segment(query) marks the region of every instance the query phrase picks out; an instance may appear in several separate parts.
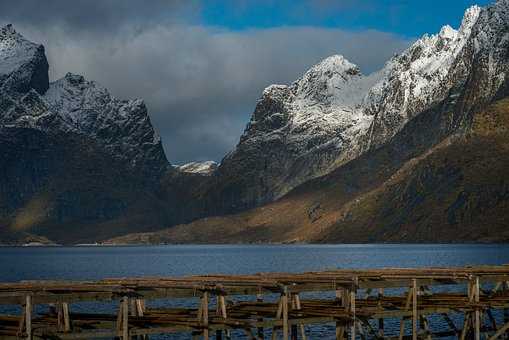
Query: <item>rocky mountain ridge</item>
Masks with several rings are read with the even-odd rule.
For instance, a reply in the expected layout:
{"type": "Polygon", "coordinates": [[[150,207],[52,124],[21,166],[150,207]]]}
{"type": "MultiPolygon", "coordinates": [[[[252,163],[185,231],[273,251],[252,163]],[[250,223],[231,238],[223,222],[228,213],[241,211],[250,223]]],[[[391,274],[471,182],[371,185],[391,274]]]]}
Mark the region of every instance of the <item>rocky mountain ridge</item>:
{"type": "MultiPolygon", "coordinates": [[[[160,190],[160,180],[175,171],[167,161],[159,138],[152,126],[145,106],[141,100],[124,101],[117,99],[97,83],[85,80],[82,76],[68,74],[63,78],[50,83],[48,77],[48,64],[43,47],[27,40],[9,25],[0,29],[0,239],[13,240],[31,238],[35,235],[44,235],[59,242],[86,241],[132,230],[133,225],[143,229],[160,227],[172,221],[157,210],[159,202],[155,194],[160,190]]],[[[176,204],[169,200],[171,207],[176,204]]]]}
{"type": "Polygon", "coordinates": [[[235,212],[276,200],[306,181],[326,174],[368,151],[380,147],[389,141],[414,117],[444,101],[462,103],[460,117],[454,116],[450,122],[438,128],[448,133],[468,126],[468,115],[496,98],[506,87],[507,63],[505,57],[508,1],[501,0],[485,8],[474,6],[467,10],[458,31],[445,25],[437,35],[425,35],[402,53],[392,58],[383,69],[368,76],[362,75],[358,67],[339,55],[332,56],[315,65],[292,85],[273,85],[266,88],[257,104],[251,119],[234,150],[223,159],[217,173],[218,180],[211,190],[224,193],[222,201],[224,212],[235,212]],[[478,89],[470,88],[471,93],[464,92],[475,77],[482,77],[483,86],[478,89]]]}
{"type": "MultiPolygon", "coordinates": [[[[292,85],[272,85],[265,89],[237,146],[219,164],[197,162],[175,167],[168,163],[142,100],[118,100],[100,85],[72,73],[50,84],[47,77],[48,65],[42,46],[27,41],[10,26],[0,30],[0,177],[0,227],[0,234],[17,235],[25,239],[40,235],[59,242],[83,242],[98,241],[129,232],[148,231],[206,218],[174,229],[171,240],[193,242],[193,237],[208,237],[206,233],[221,223],[247,235],[236,234],[232,241],[346,241],[338,230],[348,230],[343,214],[384,219],[384,212],[400,208],[369,202],[370,210],[351,210],[355,202],[371,190],[380,190],[382,197],[389,202],[400,193],[410,200],[420,195],[402,190],[385,191],[387,181],[446,140],[465,137],[471,132],[477,114],[509,94],[509,0],[500,0],[490,6],[468,8],[458,31],[446,25],[438,34],[421,38],[401,54],[391,59],[381,71],[365,76],[353,63],[338,55],[332,56],[315,65],[292,85]],[[239,215],[209,218],[244,212],[239,215]]],[[[489,141],[498,143],[500,162],[495,157],[483,160],[497,163],[497,170],[505,159],[504,135],[465,145],[479,155],[478,144],[489,148],[489,141]]],[[[397,216],[387,222],[396,231],[407,216],[397,216]]],[[[470,173],[468,179],[479,182],[479,193],[488,192],[480,179],[470,173]]],[[[458,148],[436,157],[447,163],[447,156],[456,156],[458,148]]],[[[419,177],[427,194],[433,191],[424,177],[419,177]]],[[[369,224],[365,218],[356,218],[356,225],[369,224]]],[[[457,194],[457,187],[448,187],[446,192],[457,194]]],[[[447,165],[435,173],[447,173],[447,165]]],[[[407,184],[416,178],[404,177],[407,184]]],[[[225,229],[224,238],[233,233],[225,229]]],[[[456,165],[463,171],[466,163],[456,165]]]]}
{"type": "MultiPolygon", "coordinates": [[[[246,206],[277,198],[278,189],[282,196],[273,202],[244,212],[204,219],[156,233],[132,235],[112,241],[117,243],[254,242],[460,242],[482,240],[492,242],[507,240],[507,209],[509,180],[507,173],[509,71],[509,0],[501,0],[485,8],[473,7],[467,11],[461,27],[457,32],[446,26],[438,35],[424,37],[388,63],[362,101],[360,112],[368,121],[355,144],[359,148],[333,149],[332,157],[322,149],[315,153],[299,148],[303,154],[287,153],[292,146],[289,127],[301,113],[287,109],[295,102],[297,85],[269,87],[258,104],[250,124],[236,149],[223,162],[217,173],[232,174],[232,187],[242,189],[228,192],[233,202],[243,202],[246,206]],[[284,186],[288,177],[295,183],[309,175],[309,169],[319,171],[324,165],[336,167],[326,175],[304,180],[299,186],[284,186]],[[338,154],[360,149],[350,160],[343,160],[338,154]],[[283,124],[272,125],[275,120],[271,116],[284,117],[283,124]],[[290,164],[287,169],[278,165],[290,164]],[[245,176],[233,177],[235,173],[245,176]]],[[[322,122],[326,111],[318,111],[317,117],[308,121],[312,130],[314,122],[322,122]]],[[[335,101],[326,96],[321,98],[329,108],[335,101]]],[[[356,71],[341,80],[358,79],[356,71]]],[[[315,123],[318,134],[324,131],[322,124],[315,123]]],[[[302,134],[303,140],[311,140],[315,136],[302,134]]],[[[340,71],[346,63],[337,63],[340,71]]],[[[351,111],[343,114],[348,117],[354,116],[351,111]]],[[[335,135],[323,141],[334,140],[335,135]]]]}
{"type": "Polygon", "coordinates": [[[28,128],[51,132],[69,132],[82,134],[99,142],[115,157],[120,157],[136,168],[142,164],[144,168],[150,166],[153,170],[161,172],[169,169],[159,137],[151,125],[145,104],[140,100],[121,101],[115,98],[104,88],[94,82],[86,81],[83,76],[68,74],[63,78],[51,83],[48,79],[48,65],[42,45],[37,45],[28,41],[8,25],[0,30],[1,81],[2,113],[0,117],[1,126],[11,128],[28,128]]]}

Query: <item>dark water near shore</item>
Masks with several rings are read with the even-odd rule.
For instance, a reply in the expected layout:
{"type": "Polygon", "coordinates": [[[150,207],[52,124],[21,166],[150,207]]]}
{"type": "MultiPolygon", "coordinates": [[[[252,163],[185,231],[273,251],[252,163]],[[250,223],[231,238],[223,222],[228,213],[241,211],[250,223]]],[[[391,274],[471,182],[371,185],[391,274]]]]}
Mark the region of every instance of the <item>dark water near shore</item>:
{"type": "MultiPolygon", "coordinates": [[[[243,274],[261,272],[296,272],[337,268],[419,267],[424,266],[455,266],[509,263],[509,245],[230,245],[220,246],[181,245],[177,246],[127,247],[39,247],[0,248],[0,282],[41,279],[91,280],[109,277],[146,276],[176,276],[211,273],[243,274]]],[[[327,339],[334,338],[332,327],[320,327],[310,329],[310,339],[317,338],[327,339]]],[[[100,305],[81,304],[71,307],[76,311],[86,311],[92,308],[110,311],[114,307],[110,304],[100,305]]],[[[188,339],[189,335],[164,337],[168,339],[188,339]]],[[[17,310],[12,307],[8,307],[9,312],[17,310]]],[[[158,305],[168,303],[159,300],[158,305]]],[[[184,301],[178,304],[188,303],[184,301]]]]}

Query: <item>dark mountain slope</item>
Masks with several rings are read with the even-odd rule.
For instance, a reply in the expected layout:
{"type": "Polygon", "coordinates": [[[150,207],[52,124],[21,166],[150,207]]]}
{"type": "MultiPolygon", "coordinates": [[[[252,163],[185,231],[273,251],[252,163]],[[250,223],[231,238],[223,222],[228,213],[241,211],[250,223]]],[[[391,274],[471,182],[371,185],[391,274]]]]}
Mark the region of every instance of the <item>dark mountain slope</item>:
{"type": "MultiPolygon", "coordinates": [[[[504,99],[495,103],[481,113],[472,116],[471,128],[466,132],[445,137],[429,148],[421,144],[420,138],[408,138],[426,135],[433,130],[423,128],[426,114],[410,122],[396,137],[393,143],[369,153],[336,170],[332,174],[304,184],[279,201],[244,213],[223,217],[209,218],[155,233],[131,235],[115,239],[116,243],[161,242],[321,242],[458,242],[481,241],[501,242],[509,240],[509,222],[507,213],[509,206],[509,152],[509,99],[504,99]]],[[[430,111],[427,118],[433,116],[430,111]]]]}

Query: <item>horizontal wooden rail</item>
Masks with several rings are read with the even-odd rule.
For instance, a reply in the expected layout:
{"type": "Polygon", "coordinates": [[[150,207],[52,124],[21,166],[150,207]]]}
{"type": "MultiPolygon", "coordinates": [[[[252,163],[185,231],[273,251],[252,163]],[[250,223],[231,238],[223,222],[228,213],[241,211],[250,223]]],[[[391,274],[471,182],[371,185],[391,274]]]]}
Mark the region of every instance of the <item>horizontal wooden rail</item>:
{"type": "Polygon", "coordinates": [[[335,270],[301,273],[262,273],[251,275],[207,275],[184,277],[111,278],[97,281],[28,281],[0,284],[0,304],[15,304],[23,306],[21,315],[0,315],[0,338],[42,338],[83,339],[113,337],[125,339],[163,333],[188,332],[206,339],[213,333],[218,339],[234,330],[245,332],[247,338],[258,339],[270,333],[274,339],[306,338],[306,325],[330,323],[336,330],[336,339],[354,338],[359,335],[364,338],[411,339],[447,336],[456,336],[460,338],[487,338],[494,339],[503,335],[509,330],[509,266],[479,266],[460,268],[394,268],[363,270],[335,270]],[[118,312],[114,314],[73,312],[71,304],[83,301],[118,301],[118,312]],[[189,300],[187,308],[146,308],[148,300],[182,298],[189,300]],[[450,328],[432,331],[430,315],[442,317],[450,328]],[[400,334],[389,334],[383,325],[387,320],[400,321],[400,334]],[[463,326],[456,325],[450,314],[463,313],[463,326]],[[238,301],[233,296],[250,295],[252,301],[238,301]],[[320,293],[320,298],[310,299],[305,297],[308,292],[320,293]],[[49,305],[47,311],[37,311],[37,305],[49,305]],[[492,315],[507,315],[502,323],[492,315]],[[406,333],[405,320],[409,320],[410,333],[406,333]],[[455,289],[444,289],[455,284],[455,289]]]}

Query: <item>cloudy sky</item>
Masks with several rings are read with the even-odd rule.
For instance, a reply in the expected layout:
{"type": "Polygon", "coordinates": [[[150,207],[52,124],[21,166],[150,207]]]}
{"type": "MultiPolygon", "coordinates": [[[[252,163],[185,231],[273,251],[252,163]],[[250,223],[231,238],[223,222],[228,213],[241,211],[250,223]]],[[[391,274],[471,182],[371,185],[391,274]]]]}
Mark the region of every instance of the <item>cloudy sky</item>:
{"type": "Polygon", "coordinates": [[[0,0],[0,24],[12,23],[18,31],[30,39],[45,45],[50,65],[50,77],[55,80],[69,72],[81,74],[106,86],[116,96],[122,98],[142,98],[146,101],[154,126],[162,137],[168,159],[175,164],[196,160],[220,160],[236,143],[245,126],[264,87],[273,83],[291,83],[316,62],[332,54],[342,54],[361,68],[366,75],[383,66],[384,62],[423,34],[437,32],[444,23],[457,27],[466,8],[473,4],[485,5],[489,0],[415,1],[403,0],[190,0],[0,0]]]}

